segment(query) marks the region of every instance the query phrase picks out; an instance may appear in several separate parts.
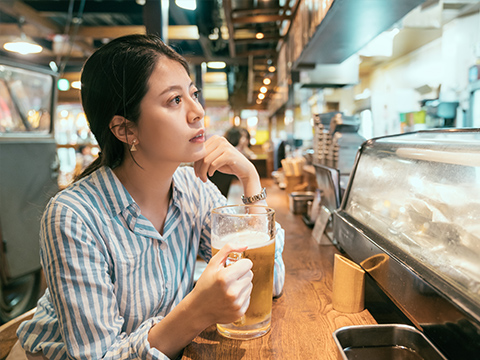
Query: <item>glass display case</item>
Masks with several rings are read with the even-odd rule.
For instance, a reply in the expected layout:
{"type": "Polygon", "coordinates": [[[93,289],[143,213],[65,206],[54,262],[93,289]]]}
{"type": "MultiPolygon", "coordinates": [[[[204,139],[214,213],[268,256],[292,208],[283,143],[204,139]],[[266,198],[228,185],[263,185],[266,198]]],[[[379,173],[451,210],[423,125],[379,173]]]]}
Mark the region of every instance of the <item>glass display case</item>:
{"type": "Polygon", "coordinates": [[[55,106],[55,92],[56,74],[46,69],[14,63],[0,57],[0,245],[0,324],[20,315],[34,306],[41,291],[41,271],[39,253],[39,242],[40,220],[44,208],[49,199],[58,191],[57,179],[58,173],[58,165],[55,140],[53,132],[53,117],[55,106]]]}
{"type": "Polygon", "coordinates": [[[381,288],[413,323],[431,335],[446,353],[450,352],[448,343],[460,335],[474,345],[470,353],[460,353],[462,359],[478,357],[480,340],[480,136],[480,129],[450,129],[442,130],[424,131],[369,140],[362,147],[357,156],[356,163],[341,205],[334,215],[334,235],[341,248],[365,269],[381,288]],[[457,336],[449,336],[444,324],[449,326],[457,336]]]}
{"type": "Polygon", "coordinates": [[[0,60],[0,136],[16,134],[50,134],[52,122],[51,117],[53,104],[52,89],[54,84],[55,78],[49,74],[25,68],[20,68],[17,66],[11,66],[0,60]]]}

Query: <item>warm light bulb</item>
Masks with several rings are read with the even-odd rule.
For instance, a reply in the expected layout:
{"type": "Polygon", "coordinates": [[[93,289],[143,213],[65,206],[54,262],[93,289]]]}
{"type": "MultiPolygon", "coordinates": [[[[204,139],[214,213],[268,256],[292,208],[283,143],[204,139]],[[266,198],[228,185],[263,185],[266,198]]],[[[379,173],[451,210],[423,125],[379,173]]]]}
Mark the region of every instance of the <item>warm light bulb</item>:
{"type": "Polygon", "coordinates": [[[258,97],[261,101],[262,100],[265,98],[265,94],[261,93],[259,93],[258,97]]]}
{"type": "Polygon", "coordinates": [[[222,61],[211,61],[207,63],[207,67],[213,69],[222,69],[226,67],[226,63],[222,61]]]}
{"type": "Polygon", "coordinates": [[[264,34],[260,32],[259,31],[256,35],[256,38],[259,39],[263,39],[264,38],[264,34]]]}
{"type": "Polygon", "coordinates": [[[43,49],[40,45],[25,41],[21,40],[23,41],[14,41],[5,43],[3,47],[6,50],[19,53],[23,55],[31,54],[40,53],[43,49]]]}
{"type": "Polygon", "coordinates": [[[271,79],[267,78],[266,77],[263,81],[263,84],[268,85],[271,83],[271,79]]]}
{"type": "Polygon", "coordinates": [[[266,93],[267,91],[267,87],[263,86],[260,88],[260,92],[262,93],[266,93]]]}
{"type": "Polygon", "coordinates": [[[274,71],[275,73],[276,68],[274,66],[270,66],[268,69],[268,71],[273,73],[274,71]]]}

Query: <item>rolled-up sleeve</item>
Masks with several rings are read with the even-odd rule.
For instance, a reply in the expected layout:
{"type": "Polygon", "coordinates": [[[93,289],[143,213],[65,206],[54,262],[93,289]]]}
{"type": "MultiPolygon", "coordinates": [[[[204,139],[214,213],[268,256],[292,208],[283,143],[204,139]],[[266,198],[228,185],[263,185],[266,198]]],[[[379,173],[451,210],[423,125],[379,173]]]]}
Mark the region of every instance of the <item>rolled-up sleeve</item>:
{"type": "MultiPolygon", "coordinates": [[[[143,322],[135,330],[128,334],[122,330],[125,319],[120,315],[114,287],[107,259],[106,247],[83,218],[69,207],[61,203],[53,203],[47,209],[42,224],[41,259],[56,315],[68,358],[75,359],[157,359],[168,360],[166,356],[156,349],[149,346],[148,335],[151,328],[163,318],[153,317],[143,322]]],[[[47,339],[39,339],[33,342],[28,338],[22,345],[29,352],[41,351],[48,357],[56,357],[54,352],[59,350],[49,348],[47,339]]]]}

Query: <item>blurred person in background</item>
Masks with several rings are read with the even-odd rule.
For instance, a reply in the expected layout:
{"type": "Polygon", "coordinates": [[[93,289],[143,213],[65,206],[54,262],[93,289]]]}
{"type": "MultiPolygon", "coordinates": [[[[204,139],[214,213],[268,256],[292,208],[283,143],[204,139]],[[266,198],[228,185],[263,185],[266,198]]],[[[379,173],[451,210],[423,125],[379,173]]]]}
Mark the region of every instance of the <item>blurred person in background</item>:
{"type": "Polygon", "coordinates": [[[258,156],[250,149],[250,142],[251,138],[250,134],[247,129],[238,126],[234,126],[227,130],[224,136],[229,142],[245,156],[249,159],[254,159],[258,156]]]}

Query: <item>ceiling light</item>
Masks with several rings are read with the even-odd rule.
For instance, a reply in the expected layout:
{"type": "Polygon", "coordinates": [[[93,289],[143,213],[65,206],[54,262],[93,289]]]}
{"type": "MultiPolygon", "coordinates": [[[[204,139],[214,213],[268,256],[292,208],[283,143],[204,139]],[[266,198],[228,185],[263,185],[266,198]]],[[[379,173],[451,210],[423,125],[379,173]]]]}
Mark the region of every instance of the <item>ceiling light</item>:
{"type": "Polygon", "coordinates": [[[20,16],[18,25],[20,30],[20,37],[12,41],[4,43],[3,48],[8,51],[15,52],[19,53],[23,55],[40,53],[43,49],[40,45],[36,43],[31,39],[26,36],[23,30],[23,25],[25,21],[25,16],[20,16]]]}
{"type": "Polygon", "coordinates": [[[196,8],[196,0],[175,0],[175,4],[179,7],[188,10],[195,10],[196,8]]]}
{"type": "Polygon", "coordinates": [[[269,66],[268,71],[273,73],[274,71],[275,73],[276,68],[273,66],[269,66]]]}
{"type": "Polygon", "coordinates": [[[256,33],[255,37],[258,39],[262,39],[264,38],[264,34],[260,32],[256,33]]]}
{"type": "Polygon", "coordinates": [[[79,81],[74,81],[71,83],[71,87],[75,89],[79,89],[80,91],[81,87],[81,82],[79,81]]]}
{"type": "Polygon", "coordinates": [[[263,84],[268,85],[271,83],[271,79],[270,78],[266,78],[263,80],[263,84]]]}
{"type": "Polygon", "coordinates": [[[255,117],[251,117],[247,118],[247,127],[251,128],[257,126],[258,122],[258,117],[254,116],[255,117]]]}
{"type": "Polygon", "coordinates": [[[27,39],[25,35],[22,34],[21,38],[10,42],[8,42],[3,45],[4,49],[13,52],[19,53],[23,55],[39,53],[44,49],[41,46],[27,39]]]}
{"type": "Polygon", "coordinates": [[[262,93],[266,93],[267,91],[267,87],[263,86],[260,88],[260,92],[262,93]]]}
{"type": "Polygon", "coordinates": [[[61,91],[68,91],[70,88],[70,84],[68,80],[64,78],[62,78],[58,80],[57,84],[57,88],[61,91]]]}
{"type": "Polygon", "coordinates": [[[49,67],[50,67],[52,71],[57,72],[58,72],[58,67],[56,63],[54,62],[56,61],[50,61],[49,63],[49,67]]]}
{"type": "Polygon", "coordinates": [[[207,63],[207,67],[213,69],[224,69],[226,67],[226,63],[222,61],[212,61],[207,63]]]}
{"type": "Polygon", "coordinates": [[[257,99],[256,102],[256,103],[260,105],[262,102],[262,100],[261,99],[257,99]]]}
{"type": "Polygon", "coordinates": [[[258,94],[258,99],[263,100],[265,98],[265,94],[261,93],[258,94]]]}

